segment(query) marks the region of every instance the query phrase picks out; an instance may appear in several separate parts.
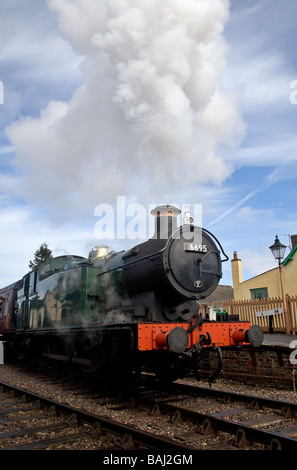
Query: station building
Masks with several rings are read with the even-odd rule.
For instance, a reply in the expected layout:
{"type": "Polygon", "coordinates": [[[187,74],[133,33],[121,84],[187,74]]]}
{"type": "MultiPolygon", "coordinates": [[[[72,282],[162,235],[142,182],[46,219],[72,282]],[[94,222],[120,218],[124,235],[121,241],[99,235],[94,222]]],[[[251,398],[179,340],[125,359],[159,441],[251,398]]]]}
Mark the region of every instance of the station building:
{"type": "MultiPolygon", "coordinates": [[[[235,251],[231,262],[233,285],[233,290],[234,300],[261,299],[265,298],[280,297],[282,296],[280,277],[279,268],[277,267],[258,275],[245,281],[243,280],[242,261],[237,255],[235,251]]],[[[282,261],[282,267],[285,290],[286,294],[293,296],[297,295],[297,235],[291,236],[292,248],[288,256],[282,261]]]]}

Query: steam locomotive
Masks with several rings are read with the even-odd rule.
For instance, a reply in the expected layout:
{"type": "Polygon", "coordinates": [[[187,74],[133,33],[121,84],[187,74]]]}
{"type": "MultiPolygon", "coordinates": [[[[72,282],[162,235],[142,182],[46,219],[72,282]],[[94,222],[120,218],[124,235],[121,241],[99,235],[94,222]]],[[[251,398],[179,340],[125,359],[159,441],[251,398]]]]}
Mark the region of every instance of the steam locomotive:
{"type": "Polygon", "coordinates": [[[177,220],[180,209],[165,204],[154,209],[152,213],[155,218],[155,233],[149,240],[126,251],[110,253],[105,245],[91,251],[88,258],[77,256],[61,256],[50,259],[15,283],[0,290],[0,339],[20,356],[27,356],[46,360],[63,361],[72,366],[76,364],[107,380],[113,380],[133,371],[149,370],[164,378],[172,380],[186,375],[197,368],[197,363],[204,348],[214,348],[218,353],[221,368],[221,347],[250,344],[253,348],[262,345],[263,333],[259,327],[248,322],[230,321],[210,321],[199,314],[199,301],[210,295],[216,288],[222,275],[222,263],[228,259],[217,239],[208,231],[194,225],[191,220],[178,227],[177,220]],[[221,250],[226,259],[221,260],[221,250]]]}

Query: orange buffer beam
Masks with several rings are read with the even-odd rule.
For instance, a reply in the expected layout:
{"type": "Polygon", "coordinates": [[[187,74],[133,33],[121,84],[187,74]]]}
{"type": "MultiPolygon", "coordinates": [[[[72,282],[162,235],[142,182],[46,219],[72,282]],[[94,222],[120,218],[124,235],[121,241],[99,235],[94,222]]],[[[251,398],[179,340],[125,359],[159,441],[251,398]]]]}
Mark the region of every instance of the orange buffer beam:
{"type": "Polygon", "coordinates": [[[211,345],[222,346],[233,346],[241,344],[251,344],[256,347],[261,346],[263,339],[263,334],[261,328],[256,325],[251,327],[250,322],[211,322],[203,324],[196,328],[189,334],[185,333],[192,324],[186,323],[178,323],[138,324],[138,349],[142,351],[163,350],[171,349],[175,352],[182,352],[196,344],[203,335],[207,336],[207,332],[211,337],[212,341],[211,345]]]}

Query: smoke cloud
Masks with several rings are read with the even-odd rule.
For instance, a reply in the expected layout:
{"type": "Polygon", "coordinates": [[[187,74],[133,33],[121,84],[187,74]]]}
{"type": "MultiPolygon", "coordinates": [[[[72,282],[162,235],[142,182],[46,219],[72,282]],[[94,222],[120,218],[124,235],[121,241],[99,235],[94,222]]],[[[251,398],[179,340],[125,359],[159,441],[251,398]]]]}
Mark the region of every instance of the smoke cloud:
{"type": "Polygon", "coordinates": [[[82,58],[81,69],[83,85],[76,90],[69,102],[51,101],[38,118],[22,117],[7,128],[7,134],[17,151],[16,165],[23,175],[22,189],[26,199],[37,199],[49,212],[62,213],[88,205],[94,206],[102,202],[112,202],[121,194],[137,198],[139,202],[165,197],[169,193],[174,200],[178,192],[192,185],[211,183],[220,184],[233,170],[221,154],[221,148],[237,146],[245,133],[235,94],[222,90],[221,81],[226,65],[227,45],[223,36],[223,29],[229,15],[229,0],[153,0],[142,2],[138,0],[108,0],[102,3],[95,0],[47,0],[47,6],[56,16],[61,33],[82,58]]]}

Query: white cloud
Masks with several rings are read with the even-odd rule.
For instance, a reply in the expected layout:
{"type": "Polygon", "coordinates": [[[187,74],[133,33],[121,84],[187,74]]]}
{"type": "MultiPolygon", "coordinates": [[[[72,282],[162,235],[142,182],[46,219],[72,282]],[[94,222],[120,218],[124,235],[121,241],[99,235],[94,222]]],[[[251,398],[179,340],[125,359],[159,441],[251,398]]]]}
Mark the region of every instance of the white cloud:
{"type": "Polygon", "coordinates": [[[44,221],[42,214],[35,213],[27,206],[19,207],[11,205],[6,200],[0,199],[0,220],[2,221],[1,234],[0,257],[1,263],[0,282],[0,286],[8,285],[13,282],[19,279],[29,271],[28,265],[30,260],[34,258],[35,251],[39,248],[42,243],[47,242],[55,257],[65,254],[74,254],[87,257],[90,250],[99,243],[94,234],[94,227],[91,220],[89,225],[82,226],[71,224],[65,224],[60,227],[52,226],[44,221]]]}
{"type": "Polygon", "coordinates": [[[180,194],[191,185],[222,182],[232,171],[232,165],[224,160],[220,152],[222,146],[231,147],[238,145],[243,136],[244,128],[240,115],[236,96],[220,90],[220,81],[226,65],[225,57],[227,48],[222,33],[229,14],[228,0],[212,0],[207,2],[163,0],[162,6],[156,1],[141,5],[133,0],[109,1],[106,5],[93,1],[48,0],[49,8],[57,13],[59,27],[74,49],[85,56],[82,66],[84,85],[75,92],[69,102],[51,101],[38,117],[21,118],[7,128],[7,134],[17,151],[16,164],[23,176],[20,186],[26,199],[33,203],[36,197],[50,214],[73,215],[73,207],[77,210],[106,201],[113,201],[118,194],[141,194],[142,202],[151,199],[153,194],[164,199],[168,193],[180,194]]]}

